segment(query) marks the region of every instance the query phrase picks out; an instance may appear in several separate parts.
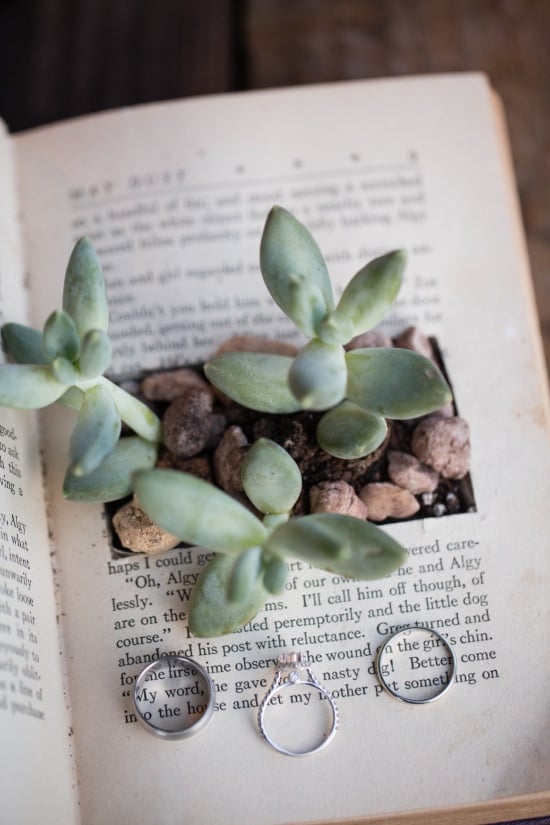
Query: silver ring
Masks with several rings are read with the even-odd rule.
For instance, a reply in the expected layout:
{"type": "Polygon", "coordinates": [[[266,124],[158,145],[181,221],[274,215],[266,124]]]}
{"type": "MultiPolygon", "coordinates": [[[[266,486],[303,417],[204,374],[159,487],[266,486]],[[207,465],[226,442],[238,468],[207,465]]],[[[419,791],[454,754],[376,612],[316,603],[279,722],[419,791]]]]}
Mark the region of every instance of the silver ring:
{"type": "Polygon", "coordinates": [[[258,726],[261,734],[266,742],[276,750],[288,756],[305,756],[316,752],[327,746],[337,732],[339,721],[339,714],[337,706],[330,692],[319,683],[308,664],[307,658],[300,653],[280,654],[277,660],[277,670],[272,683],[260,706],[258,714],[258,726]],[[274,741],[267,732],[265,726],[265,716],[271,700],[280,692],[287,688],[298,685],[310,686],[320,692],[328,701],[331,713],[331,720],[330,727],[318,744],[308,749],[301,751],[292,751],[274,741]],[[308,678],[300,678],[297,668],[305,669],[308,678]],[[284,668],[290,670],[287,677],[282,676],[284,668]]]}
{"type": "Polygon", "coordinates": [[[189,657],[172,654],[162,656],[149,664],[140,672],[134,684],[133,701],[137,718],[151,734],[167,739],[183,739],[191,737],[204,730],[212,717],[215,707],[215,687],[206,669],[189,657]]]}
{"type": "Polygon", "coordinates": [[[398,631],[388,638],[380,648],[376,660],[377,675],[384,689],[394,697],[402,701],[413,704],[426,704],[440,698],[449,690],[455,679],[457,668],[456,655],[450,642],[440,633],[428,626],[411,626],[398,631]],[[441,656],[441,647],[448,652],[441,656]],[[412,638],[415,633],[419,638],[412,638]]]}

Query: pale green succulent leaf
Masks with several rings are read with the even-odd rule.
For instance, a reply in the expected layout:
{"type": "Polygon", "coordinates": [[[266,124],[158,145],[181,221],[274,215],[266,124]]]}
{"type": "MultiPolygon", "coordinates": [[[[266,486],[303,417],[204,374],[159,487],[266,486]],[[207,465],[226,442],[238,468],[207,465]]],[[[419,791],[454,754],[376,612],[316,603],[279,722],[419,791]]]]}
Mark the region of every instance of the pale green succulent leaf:
{"type": "Polygon", "coordinates": [[[204,367],[204,372],[212,384],[235,401],[248,408],[258,411],[272,413],[291,413],[300,410],[300,404],[290,391],[288,384],[288,375],[293,358],[274,354],[239,352],[227,352],[210,360],[204,367]]]}
{"type": "Polygon", "coordinates": [[[75,386],[71,386],[59,399],[59,402],[68,407],[77,411],[81,409],[85,394],[82,390],[75,386]]]}
{"type": "Polygon", "coordinates": [[[355,335],[355,328],[351,320],[344,314],[336,309],[326,315],[316,327],[316,334],[322,341],[328,344],[338,344],[343,345],[350,341],[355,335]]]}
{"type": "Polygon", "coordinates": [[[285,553],[306,559],[322,569],[353,579],[377,579],[388,575],[402,564],[407,558],[407,551],[386,532],[367,521],[349,516],[326,513],[308,515],[291,521],[277,529],[268,543],[269,547],[276,545],[278,550],[284,548],[285,553]],[[337,552],[320,553],[318,544],[320,536],[325,547],[330,548],[332,542],[333,546],[339,548],[337,552]]]}
{"type": "Polygon", "coordinates": [[[98,329],[94,329],[87,332],[82,341],[79,363],[80,372],[83,379],[90,379],[103,375],[109,365],[112,354],[112,347],[110,339],[106,332],[98,329]]]}
{"type": "Polygon", "coordinates": [[[318,423],[316,431],[317,442],[325,452],[342,459],[356,459],[368,455],[378,448],[385,440],[387,433],[387,424],[383,417],[364,409],[353,402],[344,399],[342,403],[325,413],[318,423]]]}
{"type": "Polygon", "coordinates": [[[294,322],[301,331],[308,337],[312,336],[318,323],[333,307],[332,287],[324,258],[313,236],[291,213],[279,206],[274,206],[268,215],[262,236],[260,247],[260,265],[265,284],[277,304],[294,322]]]}
{"type": "Polygon", "coordinates": [[[72,318],[80,338],[83,339],[87,332],[92,329],[98,329],[106,331],[108,327],[108,306],[104,279],[100,263],[92,244],[87,238],[81,238],[74,247],[69,260],[66,271],[63,292],[63,308],[72,318]]]}
{"type": "Polygon", "coordinates": [[[368,410],[386,418],[395,419],[405,419],[417,417],[439,409],[452,399],[452,393],[442,374],[434,363],[425,357],[411,350],[396,348],[370,348],[353,350],[346,354],[348,373],[347,398],[368,410]]]}
{"type": "Polygon", "coordinates": [[[347,545],[335,531],[327,528],[324,523],[312,519],[311,515],[292,519],[278,527],[270,534],[264,544],[264,551],[277,556],[288,557],[299,557],[316,566],[320,566],[324,563],[334,560],[347,551],[347,545]]]}
{"type": "Polygon", "coordinates": [[[229,495],[203,480],[192,475],[170,470],[156,469],[137,473],[134,477],[134,488],[143,509],[152,520],[165,530],[188,543],[202,546],[213,551],[235,555],[252,546],[261,545],[267,534],[267,530],[255,515],[229,495]]]}
{"type": "Polygon", "coordinates": [[[286,523],[291,515],[288,511],[283,513],[268,513],[264,515],[262,522],[268,531],[271,532],[277,527],[281,524],[286,523]]]}
{"type": "Polygon", "coordinates": [[[10,355],[16,362],[26,364],[49,364],[49,359],[44,351],[42,341],[42,332],[22,324],[16,323],[7,323],[2,326],[2,338],[6,349],[10,355]]]}
{"type": "Polygon", "coordinates": [[[23,409],[37,409],[47,406],[60,398],[68,387],[55,379],[49,365],[8,364],[0,365],[0,406],[23,409]]]}
{"type": "Polygon", "coordinates": [[[72,363],[78,356],[80,349],[80,342],[75,325],[71,317],[63,310],[59,311],[55,310],[48,318],[45,323],[43,333],[43,348],[48,358],[52,360],[58,357],[62,357],[72,363]]]}
{"type": "Polygon", "coordinates": [[[387,315],[401,287],[406,261],[406,254],[401,249],[374,259],[364,266],[349,282],[338,302],[337,311],[345,315],[353,323],[353,335],[357,335],[373,328],[387,315]]]}
{"type": "Polygon", "coordinates": [[[288,374],[288,383],[291,391],[303,409],[322,410],[332,407],[342,401],[345,395],[347,379],[347,371],[344,348],[339,345],[327,344],[319,339],[315,338],[302,348],[294,360],[288,374]]]}
{"type": "Polygon", "coordinates": [[[73,363],[62,356],[56,356],[51,363],[51,371],[56,380],[65,385],[70,386],[78,382],[80,375],[73,363]]]}
{"type": "Polygon", "coordinates": [[[82,476],[95,470],[115,447],[121,432],[121,420],[111,395],[99,384],[86,391],[70,441],[69,451],[70,465],[69,470],[72,475],[82,476]]]}
{"type": "Polygon", "coordinates": [[[132,493],[132,477],[135,471],[152,468],[155,464],[157,456],[157,446],[137,436],[131,436],[120,439],[112,451],[95,470],[83,476],[75,476],[68,472],[65,477],[63,489],[64,497],[71,501],[80,502],[106,502],[119,500],[132,493]]]}
{"type": "Polygon", "coordinates": [[[288,568],[286,562],[280,556],[272,556],[265,565],[263,580],[263,584],[266,590],[275,595],[283,591],[288,574],[288,568]]]}
{"type": "Polygon", "coordinates": [[[246,550],[238,556],[234,563],[229,578],[227,588],[227,600],[231,603],[241,603],[246,601],[255,594],[258,588],[258,582],[262,569],[262,549],[259,547],[253,547],[246,550]]]}
{"type": "Polygon", "coordinates": [[[121,419],[137,434],[148,441],[159,443],[162,437],[162,430],[161,423],[157,415],[145,404],[102,375],[97,379],[110,393],[114,401],[121,419]]]}
{"type": "Polygon", "coordinates": [[[261,438],[256,441],[248,451],[243,462],[241,477],[244,490],[249,499],[260,512],[266,514],[284,514],[291,510],[300,495],[302,484],[301,473],[294,459],[279,445],[269,439],[261,438]]]}
{"type": "Polygon", "coordinates": [[[255,588],[249,593],[248,598],[240,602],[231,602],[227,597],[228,583],[234,567],[234,557],[220,554],[212,558],[201,574],[194,588],[190,604],[189,627],[191,633],[195,636],[204,638],[220,636],[233,632],[253,619],[262,608],[268,595],[258,579],[255,588]]]}

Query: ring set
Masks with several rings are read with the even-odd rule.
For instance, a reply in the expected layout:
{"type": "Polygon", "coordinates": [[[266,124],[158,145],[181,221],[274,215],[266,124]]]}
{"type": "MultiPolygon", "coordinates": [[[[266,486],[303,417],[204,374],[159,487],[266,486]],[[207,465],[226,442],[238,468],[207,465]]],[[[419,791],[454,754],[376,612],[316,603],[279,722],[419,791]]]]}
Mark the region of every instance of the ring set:
{"type": "MultiPolygon", "coordinates": [[[[259,707],[257,722],[260,734],[271,747],[287,756],[306,756],[321,750],[332,741],[339,727],[339,711],[333,696],[319,681],[312,671],[308,658],[302,653],[286,653],[277,656],[275,677],[259,707]],[[307,707],[309,716],[314,715],[315,725],[321,724],[322,734],[311,741],[310,734],[303,731],[297,723],[297,715],[286,713],[295,706],[302,719],[302,710],[307,707]],[[268,733],[274,717],[285,727],[285,734],[293,743],[282,744],[268,733]],[[283,715],[276,708],[285,703],[281,693],[288,689],[294,689],[283,715]],[[268,710],[272,721],[267,723],[268,710]],[[297,736],[299,744],[293,742],[297,736]]],[[[178,740],[188,738],[204,730],[212,718],[215,707],[215,687],[207,670],[189,657],[171,654],[153,661],[142,670],[134,684],[133,698],[136,717],[150,732],[162,738],[178,740]]],[[[382,687],[393,697],[410,704],[427,704],[443,696],[455,680],[457,664],[453,646],[443,635],[427,626],[413,626],[400,629],[385,641],[378,651],[375,668],[382,687]]]]}

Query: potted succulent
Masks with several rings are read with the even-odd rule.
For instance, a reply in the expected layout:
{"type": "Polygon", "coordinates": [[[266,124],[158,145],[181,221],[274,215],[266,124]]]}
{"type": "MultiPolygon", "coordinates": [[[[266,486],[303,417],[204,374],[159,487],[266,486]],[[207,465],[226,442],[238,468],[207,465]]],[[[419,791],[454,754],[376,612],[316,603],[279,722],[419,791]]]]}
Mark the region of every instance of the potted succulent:
{"type": "MultiPolygon", "coordinates": [[[[78,411],[69,446],[69,464],[64,482],[64,496],[73,501],[112,502],[133,494],[146,515],[175,540],[202,546],[215,553],[198,581],[191,603],[190,628],[195,635],[208,636],[230,632],[250,620],[269,596],[283,588],[291,556],[348,578],[369,579],[387,575],[402,563],[407,553],[387,532],[364,518],[330,512],[296,514],[296,504],[302,492],[302,469],[281,445],[264,436],[243,447],[240,486],[247,499],[221,490],[208,480],[174,468],[179,462],[158,461],[163,441],[163,424],[151,408],[104,377],[110,361],[107,299],[100,264],[90,243],[82,238],[72,252],[66,272],[61,310],[51,314],[41,331],[10,322],[2,327],[4,346],[15,362],[0,366],[0,405],[36,409],[58,401],[78,411]],[[123,422],[134,434],[121,436],[123,422]]],[[[388,420],[408,420],[438,410],[451,400],[451,390],[434,361],[408,349],[385,347],[349,348],[349,342],[378,324],[388,312],[401,286],[406,256],[396,251],[368,263],[353,277],[335,304],[327,268],[317,243],[306,228],[281,206],[272,208],[261,241],[260,260],[264,281],[273,298],[308,340],[295,355],[283,355],[271,352],[224,352],[206,363],[203,370],[214,391],[234,400],[240,407],[277,417],[315,413],[317,446],[326,454],[345,462],[369,459],[388,439],[388,420]]]]}

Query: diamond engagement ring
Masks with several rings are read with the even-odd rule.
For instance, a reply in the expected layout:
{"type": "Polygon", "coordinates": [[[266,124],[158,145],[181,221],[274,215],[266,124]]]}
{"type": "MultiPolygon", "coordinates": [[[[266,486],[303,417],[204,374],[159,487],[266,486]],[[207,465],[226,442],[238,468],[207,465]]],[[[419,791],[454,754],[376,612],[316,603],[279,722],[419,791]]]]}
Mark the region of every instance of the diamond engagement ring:
{"type": "MultiPolygon", "coordinates": [[[[300,653],[288,653],[279,655],[276,665],[277,669],[274,679],[260,706],[258,716],[258,726],[261,734],[267,743],[276,750],[288,756],[305,756],[316,752],[327,746],[337,732],[339,721],[339,715],[337,706],[330,692],[320,684],[309,666],[308,658],[300,653]],[[320,741],[308,747],[299,750],[291,749],[275,741],[266,730],[266,715],[268,710],[278,704],[284,705],[284,697],[280,696],[281,692],[288,688],[296,688],[297,692],[290,695],[290,706],[295,705],[301,708],[308,707],[316,708],[317,698],[322,701],[322,709],[324,714],[328,708],[329,714],[328,726],[324,721],[325,730],[320,741]],[[305,671],[307,678],[301,677],[299,671],[305,671]],[[288,671],[288,675],[284,676],[283,671],[288,671]],[[314,690],[307,691],[307,687],[314,690]]],[[[291,723],[292,729],[296,725],[291,723]]]]}

